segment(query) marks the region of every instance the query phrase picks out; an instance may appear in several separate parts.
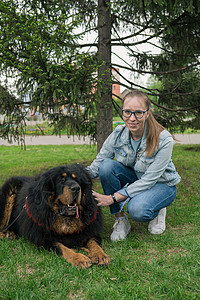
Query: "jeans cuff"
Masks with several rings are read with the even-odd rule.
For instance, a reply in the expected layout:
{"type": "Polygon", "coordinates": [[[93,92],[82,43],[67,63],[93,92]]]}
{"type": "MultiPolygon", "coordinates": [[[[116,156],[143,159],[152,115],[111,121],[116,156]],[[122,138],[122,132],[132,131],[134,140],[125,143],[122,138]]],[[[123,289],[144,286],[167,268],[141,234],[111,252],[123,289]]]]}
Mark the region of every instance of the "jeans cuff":
{"type": "Polygon", "coordinates": [[[130,198],[127,198],[126,200],[118,202],[119,203],[114,203],[111,205],[110,206],[110,211],[112,215],[113,215],[122,211],[125,205],[129,202],[130,198]]]}

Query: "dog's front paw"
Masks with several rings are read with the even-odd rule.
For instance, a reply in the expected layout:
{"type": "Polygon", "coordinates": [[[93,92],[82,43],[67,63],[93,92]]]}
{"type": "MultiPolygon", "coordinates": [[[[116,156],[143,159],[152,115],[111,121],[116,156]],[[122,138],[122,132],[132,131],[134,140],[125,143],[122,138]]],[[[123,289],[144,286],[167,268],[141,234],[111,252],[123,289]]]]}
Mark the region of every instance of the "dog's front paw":
{"type": "Polygon", "coordinates": [[[87,269],[92,266],[92,261],[86,256],[80,253],[75,253],[72,260],[71,259],[71,264],[74,266],[81,268],[79,269],[83,268],[87,269]]]}
{"type": "Polygon", "coordinates": [[[106,255],[103,251],[99,251],[101,252],[96,253],[91,257],[90,257],[92,261],[93,264],[96,264],[102,266],[108,266],[110,263],[110,259],[108,255],[106,255]]]}
{"type": "Polygon", "coordinates": [[[6,238],[11,240],[16,239],[16,236],[14,232],[10,231],[6,231],[5,233],[1,232],[0,233],[0,239],[6,238]]]}
{"type": "Polygon", "coordinates": [[[97,243],[94,239],[90,239],[92,240],[89,240],[85,248],[85,249],[88,253],[89,258],[90,257],[93,264],[108,266],[110,263],[110,259],[108,255],[104,253],[103,249],[97,243]]]}

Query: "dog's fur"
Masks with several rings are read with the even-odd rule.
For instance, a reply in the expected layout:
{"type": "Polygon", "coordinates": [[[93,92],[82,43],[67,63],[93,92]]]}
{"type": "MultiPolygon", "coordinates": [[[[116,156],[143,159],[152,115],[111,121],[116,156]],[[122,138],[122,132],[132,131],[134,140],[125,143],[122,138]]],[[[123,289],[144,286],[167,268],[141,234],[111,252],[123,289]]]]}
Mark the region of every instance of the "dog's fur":
{"type": "Polygon", "coordinates": [[[78,164],[68,166],[59,166],[52,169],[35,178],[27,177],[13,177],[7,180],[0,189],[0,237],[10,236],[10,232],[14,232],[15,235],[26,238],[38,246],[42,246],[46,249],[51,249],[55,250],[57,254],[61,255],[70,263],[74,266],[86,268],[90,267],[92,263],[102,265],[109,265],[110,261],[108,256],[104,252],[100,246],[101,239],[99,234],[102,224],[101,212],[93,198],[91,189],[92,183],[89,175],[84,167],[78,164]],[[76,252],[71,248],[83,248],[88,251],[88,256],[76,252]]]}

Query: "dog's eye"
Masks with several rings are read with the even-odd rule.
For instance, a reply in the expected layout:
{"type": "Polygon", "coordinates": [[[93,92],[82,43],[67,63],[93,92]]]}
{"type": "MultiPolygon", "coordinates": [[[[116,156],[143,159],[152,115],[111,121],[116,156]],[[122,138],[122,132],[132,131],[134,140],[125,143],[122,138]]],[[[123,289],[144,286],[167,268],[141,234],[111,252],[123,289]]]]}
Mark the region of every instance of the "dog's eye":
{"type": "Polygon", "coordinates": [[[66,180],[67,173],[62,173],[62,177],[61,181],[63,184],[66,180]]]}
{"type": "Polygon", "coordinates": [[[62,177],[61,181],[63,184],[66,180],[66,177],[62,177]]]}

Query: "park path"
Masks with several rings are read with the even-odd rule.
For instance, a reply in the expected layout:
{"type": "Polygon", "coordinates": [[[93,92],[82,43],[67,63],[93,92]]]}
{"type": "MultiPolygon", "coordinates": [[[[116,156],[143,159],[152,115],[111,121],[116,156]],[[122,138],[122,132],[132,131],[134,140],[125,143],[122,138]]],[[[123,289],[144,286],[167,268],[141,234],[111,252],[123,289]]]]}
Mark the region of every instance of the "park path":
{"type": "MultiPolygon", "coordinates": [[[[57,145],[72,144],[76,145],[85,144],[90,144],[91,142],[89,137],[85,137],[69,136],[64,135],[62,136],[25,136],[25,144],[28,145],[57,145]]],[[[18,145],[18,142],[8,143],[7,141],[0,138],[0,146],[3,145],[10,146],[14,145],[18,145]]]]}
{"type": "MultiPolygon", "coordinates": [[[[25,139],[25,144],[28,145],[57,145],[72,144],[76,145],[85,144],[90,144],[91,142],[89,137],[83,137],[71,136],[69,137],[65,135],[61,136],[26,136],[25,139]]],[[[200,144],[200,134],[175,134],[176,139],[175,143],[180,144],[200,144]]],[[[10,145],[18,145],[18,143],[14,142],[10,144],[7,141],[0,138],[0,146],[3,145],[9,146],[10,145]]]]}

